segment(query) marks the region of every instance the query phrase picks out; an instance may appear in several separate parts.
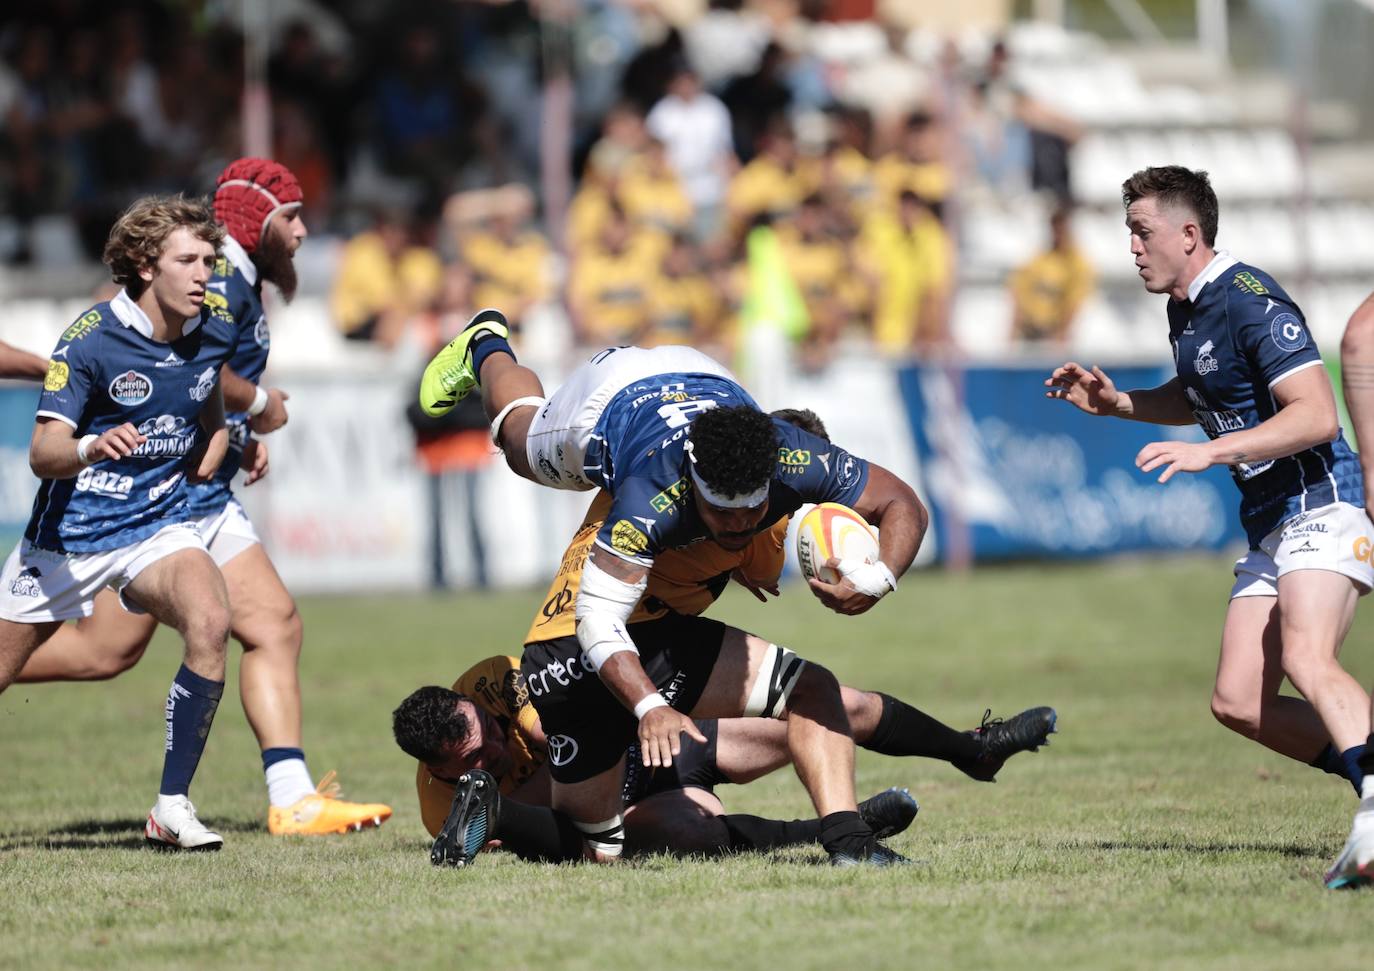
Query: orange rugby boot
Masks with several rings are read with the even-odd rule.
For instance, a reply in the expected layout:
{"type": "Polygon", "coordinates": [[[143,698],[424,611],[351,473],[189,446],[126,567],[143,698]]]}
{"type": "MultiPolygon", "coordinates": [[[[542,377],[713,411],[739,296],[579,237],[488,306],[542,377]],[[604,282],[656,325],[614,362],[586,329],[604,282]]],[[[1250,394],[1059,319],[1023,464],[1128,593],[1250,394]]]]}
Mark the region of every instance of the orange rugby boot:
{"type": "Polygon", "coordinates": [[[342,799],[340,787],[335,780],[336,773],[332,769],[320,780],[315,793],[306,796],[287,808],[269,807],[268,829],[272,835],[318,835],[341,834],[379,826],[392,815],[392,809],[387,805],[350,802],[342,799]]]}

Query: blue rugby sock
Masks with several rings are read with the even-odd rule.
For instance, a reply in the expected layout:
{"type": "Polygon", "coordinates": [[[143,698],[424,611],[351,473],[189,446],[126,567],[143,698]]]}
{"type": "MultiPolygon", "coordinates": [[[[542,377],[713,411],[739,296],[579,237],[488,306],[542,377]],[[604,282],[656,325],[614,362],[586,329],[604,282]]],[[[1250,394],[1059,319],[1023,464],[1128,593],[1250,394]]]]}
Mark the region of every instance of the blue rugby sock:
{"type": "Polygon", "coordinates": [[[1364,752],[1360,758],[1360,766],[1364,773],[1368,776],[1374,775],[1374,733],[1371,733],[1365,745],[1364,752]]]}
{"type": "Polygon", "coordinates": [[[1341,753],[1335,748],[1334,744],[1328,743],[1309,764],[1327,773],[1347,778],[1347,769],[1341,753]]]}
{"type": "Polygon", "coordinates": [[[1361,760],[1366,750],[1366,745],[1361,744],[1352,747],[1341,753],[1341,758],[1345,768],[1344,775],[1352,784],[1358,797],[1361,792],[1364,774],[1361,764],[1361,760]]]}
{"type": "Polygon", "coordinates": [[[183,663],[173,680],[165,705],[166,734],[164,764],[160,790],[161,795],[186,795],[203,751],[224,686],[224,681],[211,681],[192,672],[183,663]]]}
{"type": "Polygon", "coordinates": [[[516,355],[507,339],[489,331],[485,331],[475,337],[469,347],[473,375],[480,381],[481,370],[483,362],[493,353],[506,353],[515,361],[516,355]]]}

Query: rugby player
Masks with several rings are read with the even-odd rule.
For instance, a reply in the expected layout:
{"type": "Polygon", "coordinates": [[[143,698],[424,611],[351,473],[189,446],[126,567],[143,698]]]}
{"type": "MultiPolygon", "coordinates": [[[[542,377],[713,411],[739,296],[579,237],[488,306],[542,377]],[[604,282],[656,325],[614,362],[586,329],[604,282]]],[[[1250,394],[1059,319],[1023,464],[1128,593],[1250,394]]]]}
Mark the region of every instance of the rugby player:
{"type": "MultiPolygon", "coordinates": [[[[1359,307],[1348,322],[1341,347],[1343,392],[1357,442],[1362,447],[1359,453],[1366,510],[1374,499],[1374,295],[1370,295],[1359,307]]],[[[1368,885],[1374,881],[1374,733],[1367,738],[1359,764],[1364,774],[1359,805],[1349,838],[1337,859],[1325,876],[1326,885],[1331,888],[1368,885]]]]}
{"type": "Polygon", "coordinates": [[[182,198],[145,197],[132,204],[113,226],[103,255],[121,292],[82,314],[60,337],[47,367],[30,448],[30,465],[41,482],[24,536],[0,572],[0,692],[9,686],[29,656],[67,620],[89,615],[97,592],[107,586],[118,591],[126,610],[147,613],[177,630],[185,642],[184,658],[165,700],[164,764],[158,796],[145,824],[145,840],[164,849],[217,850],[224,840],[201,823],[188,795],[223,688],[230,614],[224,580],[187,515],[188,478],[209,479],[226,455],[228,435],[218,377],[237,336],[234,319],[206,299],[223,233],[208,206],[182,198]],[[179,362],[175,368],[158,368],[172,357],[179,362]]]}
{"type": "Polygon", "coordinates": [[[19,349],[0,340],[0,378],[15,378],[35,380],[43,380],[47,371],[47,362],[37,355],[19,349]]]}
{"type": "Polygon", "coordinates": [[[1219,205],[1206,174],[1174,165],[1138,171],[1122,185],[1131,252],[1148,292],[1168,294],[1167,316],[1177,376],[1154,389],[1120,392],[1102,370],[1066,362],[1047,378],[1048,394],[1090,414],[1172,425],[1201,424],[1208,442],[1152,442],[1139,452],[1135,464],[1165,482],[1175,475],[1227,464],[1241,493],[1240,515],[1251,547],[1235,566],[1211,708],[1222,724],[1282,754],[1346,777],[1359,792],[1363,776],[1360,761],[1370,729],[1370,698],[1338,662],[1339,649],[1351,623],[1357,601],[1374,583],[1369,551],[1374,530],[1365,512],[1360,466],[1340,431],[1331,383],[1299,307],[1267,273],[1215,249],[1219,205]],[[1282,696],[1278,690],[1285,674],[1305,700],[1282,696]]]}
{"type": "Polygon", "coordinates": [[[755,535],[808,502],[835,501],[849,505],[881,528],[879,563],[836,562],[840,583],[809,582],[822,602],[841,613],[862,613],[893,588],[912,560],[926,528],[926,512],[912,490],[892,474],[761,410],[721,365],[689,347],[611,348],[594,355],[546,402],[538,376],[515,361],[503,315],[487,309],[429,363],[421,380],[420,405],[430,414],[443,414],[479,385],[495,439],[516,473],[554,488],[607,490],[612,506],[583,566],[581,586],[575,596],[576,644],[541,642],[526,649],[522,664],[546,731],[573,742],[565,761],[552,760],[554,807],[569,814],[586,834],[592,860],[615,860],[621,844],[620,789],[624,744],[637,733],[645,766],[669,766],[684,733],[703,741],[690,717],[785,716],[791,760],[823,823],[821,842],[836,865],[904,862],[876,840],[857,812],[853,776],[853,742],[834,675],[760,639],[720,639],[720,629],[692,629],[711,622],[690,618],[673,642],[654,644],[656,678],[649,675],[625,623],[644,591],[656,555],[709,538],[728,551],[744,549],[755,535]],[[599,678],[551,688],[537,674],[584,660],[599,678]]]}
{"type": "MultiPolygon", "coordinates": [[[[271,432],[287,423],[286,392],[260,386],[271,342],[262,300],[263,283],[270,280],[289,303],[298,285],[293,256],[308,234],[301,216],[303,197],[298,180],[288,168],[268,159],[242,158],[226,167],[218,178],[213,209],[227,236],[206,292],[206,302],[231,317],[237,329],[234,353],[221,372],[230,436],[229,455],[212,480],[191,486],[185,509],[225,579],[230,599],[232,633],[244,649],[239,675],[241,702],[260,746],[269,800],[268,829],[274,835],[319,835],[350,832],[382,824],[393,812],[387,805],[348,802],[339,797],[332,771],[316,787],[307,769],[302,743],[302,712],[298,668],[303,633],[300,615],[229,484],[242,464],[250,484],[268,472],[267,447],[252,436],[271,432]]],[[[18,680],[32,682],[113,679],[139,661],[156,630],[156,618],[123,612],[114,594],[101,594],[90,617],[63,628],[29,659],[18,680]]],[[[174,354],[156,366],[173,367],[174,354]]]]}

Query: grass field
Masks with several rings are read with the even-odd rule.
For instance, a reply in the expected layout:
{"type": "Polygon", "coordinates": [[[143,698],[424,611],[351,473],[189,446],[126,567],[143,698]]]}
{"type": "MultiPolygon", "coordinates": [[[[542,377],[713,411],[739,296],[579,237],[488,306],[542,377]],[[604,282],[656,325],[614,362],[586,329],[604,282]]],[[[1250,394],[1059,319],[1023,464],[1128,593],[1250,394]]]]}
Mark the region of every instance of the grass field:
{"type": "MultiPolygon", "coordinates": [[[[193,794],[204,816],[227,837],[220,855],[171,857],[142,850],[140,827],[159,780],[162,696],[177,662],[175,644],[162,634],[139,668],[112,684],[11,688],[0,704],[0,967],[448,967],[639,969],[647,967],[924,968],[1366,968],[1374,893],[1326,893],[1320,874],[1343,840],[1354,804],[1348,785],[1268,753],[1216,725],[1206,706],[1229,571],[1221,559],[1179,559],[981,570],[965,577],[920,573],[865,618],[834,617],[797,585],[768,607],[732,593],[713,612],[828,664],[847,683],[895,692],[956,725],[974,726],[986,705],[1005,714],[1040,703],[1058,707],[1061,732],[1049,749],[1011,761],[996,785],[975,784],[944,764],[859,755],[860,790],[907,784],[922,802],[918,822],[893,845],[924,865],[889,871],[831,871],[818,849],[708,863],[654,858],[617,868],[535,866],[492,852],[466,872],[432,870],[413,794],[413,766],[389,740],[389,711],[420,683],[449,683],[471,660],[515,647],[540,594],[306,600],[306,752],[316,776],[335,766],[352,796],[392,803],[397,814],[381,831],[310,841],[276,841],[265,833],[265,797],[256,746],[235,698],[225,698],[193,794]]],[[[808,814],[806,796],[789,772],[720,792],[731,810],[789,817],[808,814]]],[[[1367,684],[1374,679],[1370,621],[1360,617],[1347,647],[1348,667],[1367,684]]]]}

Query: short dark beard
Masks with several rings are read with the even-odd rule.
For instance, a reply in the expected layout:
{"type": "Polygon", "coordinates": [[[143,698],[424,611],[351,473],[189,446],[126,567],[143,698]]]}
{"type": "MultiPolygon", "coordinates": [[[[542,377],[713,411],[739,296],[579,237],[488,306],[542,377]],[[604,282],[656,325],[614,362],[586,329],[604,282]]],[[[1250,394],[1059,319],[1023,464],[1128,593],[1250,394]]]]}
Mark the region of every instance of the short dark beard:
{"type": "Polygon", "coordinates": [[[298,281],[293,255],[283,234],[269,227],[268,231],[263,236],[252,259],[263,280],[272,282],[279,290],[285,302],[289,304],[293,299],[297,291],[298,281]]]}

